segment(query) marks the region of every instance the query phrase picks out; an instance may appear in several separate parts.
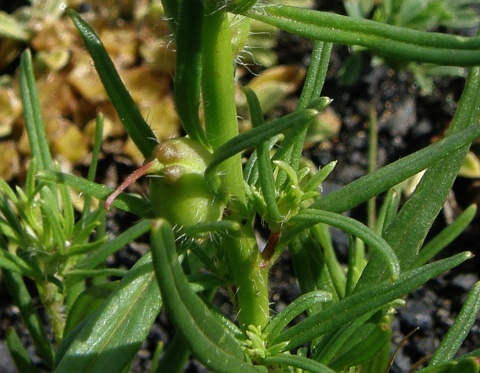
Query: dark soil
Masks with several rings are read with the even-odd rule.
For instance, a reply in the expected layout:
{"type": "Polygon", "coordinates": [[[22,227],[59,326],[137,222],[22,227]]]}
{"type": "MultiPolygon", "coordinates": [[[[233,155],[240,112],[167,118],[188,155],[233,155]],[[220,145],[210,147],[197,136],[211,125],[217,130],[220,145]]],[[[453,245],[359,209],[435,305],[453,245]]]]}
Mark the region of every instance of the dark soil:
{"type": "MultiPolygon", "coordinates": [[[[319,144],[308,149],[305,154],[318,165],[324,165],[333,160],[338,160],[337,167],[328,180],[329,188],[337,188],[367,173],[368,130],[367,126],[371,107],[375,109],[378,118],[379,138],[378,165],[382,166],[427,145],[442,135],[451,120],[463,88],[464,79],[436,79],[434,93],[428,96],[421,95],[411,73],[394,71],[385,65],[372,68],[370,55],[362,54],[361,77],[352,86],[342,86],[338,83],[337,74],[350,51],[343,47],[336,47],[333,53],[328,77],[322,94],[334,99],[332,106],[341,119],[342,127],[337,137],[325,144],[319,144]]],[[[390,372],[408,372],[412,365],[431,354],[438,345],[458,313],[470,288],[479,280],[479,261],[478,256],[436,279],[430,281],[422,288],[409,295],[406,300],[407,306],[398,310],[398,315],[393,324],[393,349],[401,343],[390,372]],[[404,337],[418,327],[419,329],[403,343],[404,337]]],[[[271,271],[272,287],[271,299],[277,309],[281,309],[300,294],[288,255],[286,252],[271,271]]],[[[150,365],[150,359],[157,342],[162,341],[167,344],[174,332],[163,312],[153,327],[132,368],[134,372],[146,371],[150,365]]],[[[277,49],[280,64],[301,64],[307,66],[312,43],[287,34],[280,34],[277,49]]],[[[477,254],[480,235],[480,220],[478,215],[472,225],[446,249],[442,256],[447,256],[467,250],[477,254]]],[[[456,202],[459,210],[480,201],[480,186],[477,181],[461,178],[454,184],[452,201],[456,202]]],[[[20,317],[17,308],[11,304],[11,299],[2,287],[0,294],[2,300],[0,309],[1,327],[0,339],[4,339],[4,330],[14,325],[22,340],[28,341],[27,335],[20,326],[20,317]]],[[[129,267],[148,249],[143,243],[136,243],[117,254],[111,265],[129,267]]],[[[135,220],[133,216],[120,212],[109,219],[109,228],[114,235],[121,232],[135,220]]],[[[461,354],[480,347],[480,317],[461,349],[461,354]]],[[[106,171],[113,168],[117,178],[122,180],[132,169],[110,158],[102,165],[106,171]]],[[[343,234],[334,234],[335,244],[341,258],[345,258],[348,241],[343,234]]],[[[341,12],[340,2],[317,1],[320,8],[341,12]]],[[[442,212],[433,226],[432,235],[445,228],[447,218],[442,212]]],[[[215,301],[221,308],[230,309],[227,294],[220,292],[215,301]]],[[[8,361],[2,360],[4,344],[0,344],[0,372],[12,372],[8,361]]],[[[364,220],[366,212],[363,206],[351,212],[354,217],[364,220]]],[[[191,372],[203,371],[202,367],[192,361],[185,371],[191,372]]],[[[287,102],[279,111],[288,111],[297,99],[293,97],[291,102],[287,102]]]]}

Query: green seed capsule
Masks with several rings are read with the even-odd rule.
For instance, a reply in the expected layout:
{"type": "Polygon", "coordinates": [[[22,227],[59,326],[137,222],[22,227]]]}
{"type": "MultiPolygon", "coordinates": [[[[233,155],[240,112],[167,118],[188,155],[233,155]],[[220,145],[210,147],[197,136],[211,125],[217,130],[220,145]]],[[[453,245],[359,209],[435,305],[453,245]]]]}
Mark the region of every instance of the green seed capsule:
{"type": "Polygon", "coordinates": [[[157,177],[152,177],[150,184],[150,194],[154,212],[159,216],[164,218],[177,227],[190,226],[203,222],[208,222],[220,220],[225,205],[224,199],[211,193],[203,176],[211,154],[195,141],[187,138],[177,138],[169,140],[158,145],[154,155],[158,163],[157,177]]]}

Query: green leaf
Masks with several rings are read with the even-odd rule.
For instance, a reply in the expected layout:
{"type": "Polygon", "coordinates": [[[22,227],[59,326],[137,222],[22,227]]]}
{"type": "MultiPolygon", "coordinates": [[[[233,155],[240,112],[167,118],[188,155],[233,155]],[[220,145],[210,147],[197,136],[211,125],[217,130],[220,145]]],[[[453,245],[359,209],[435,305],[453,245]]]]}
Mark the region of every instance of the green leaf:
{"type": "Polygon", "coordinates": [[[478,373],[480,370],[480,363],[477,358],[470,357],[463,359],[459,360],[457,364],[448,371],[448,373],[478,373]]]}
{"type": "Polygon", "coordinates": [[[49,368],[53,366],[54,356],[54,352],[51,344],[43,324],[29,293],[29,292],[21,276],[7,270],[2,270],[2,279],[20,311],[23,321],[29,332],[38,354],[49,368]]]}
{"type": "Polygon", "coordinates": [[[208,368],[214,371],[243,372],[257,372],[256,368],[248,362],[247,358],[240,345],[225,327],[221,325],[204,303],[192,290],[179,264],[175,246],[175,238],[170,224],[164,220],[157,220],[152,223],[151,241],[153,261],[158,284],[162,294],[169,317],[176,329],[183,337],[194,356],[198,359],[208,368]]]}
{"type": "Polygon", "coordinates": [[[143,118],[139,110],[118,74],[113,63],[99,38],[91,27],[74,11],[70,9],[66,12],[73,21],[81,36],[89,53],[94,61],[94,65],[105,89],[123,124],[127,132],[144,156],[148,158],[153,155],[153,150],[157,142],[154,134],[150,127],[143,118]]]}
{"type": "Polygon", "coordinates": [[[8,270],[13,271],[21,275],[33,278],[37,276],[40,278],[39,273],[30,267],[28,263],[20,257],[15,255],[4,249],[0,249],[0,267],[8,270]]]}
{"type": "MultiPolygon", "coordinates": [[[[100,155],[103,139],[104,119],[104,115],[98,112],[96,119],[94,142],[92,152],[92,156],[90,164],[88,169],[87,180],[94,181],[97,170],[98,163],[100,155]]],[[[85,219],[90,212],[91,208],[91,197],[86,195],[83,208],[81,220],[85,219]]]]}
{"type": "Polygon", "coordinates": [[[78,325],[90,315],[95,312],[111,293],[118,284],[118,282],[106,282],[91,287],[87,289],[78,296],[71,308],[71,311],[68,313],[64,331],[64,335],[67,335],[72,329],[78,325]]]}
{"type": "Polygon", "coordinates": [[[144,220],[129,228],[113,239],[104,243],[92,254],[78,260],[74,267],[76,269],[91,269],[103,264],[108,257],[123,247],[124,247],[145,233],[149,231],[150,227],[150,221],[144,220]]]}
{"type": "Polygon", "coordinates": [[[283,311],[275,316],[269,323],[263,332],[267,335],[266,340],[271,341],[275,340],[280,333],[293,319],[320,302],[329,302],[332,298],[331,294],[324,291],[313,291],[302,295],[289,304],[283,311]]]}
{"type": "Polygon", "coordinates": [[[40,373],[41,371],[35,366],[21,342],[17,334],[14,329],[8,329],[6,332],[6,341],[8,349],[18,371],[24,373],[40,373]]]}
{"type": "Polygon", "coordinates": [[[72,330],[76,334],[74,338],[66,337],[59,349],[62,353],[57,353],[55,373],[69,372],[121,372],[131,361],[145,339],[160,310],[162,302],[151,263],[151,255],[148,253],[143,256],[119,283],[112,293],[96,312],[86,319],[81,328],[72,330]]]}
{"type": "Polygon", "coordinates": [[[175,105],[182,122],[184,128],[189,137],[208,148],[208,140],[202,126],[199,115],[200,99],[202,56],[202,36],[203,6],[201,0],[183,0],[181,3],[176,35],[176,62],[174,88],[175,105]]]}
{"type": "Polygon", "coordinates": [[[322,290],[331,293],[334,301],[338,300],[340,297],[338,293],[337,288],[334,283],[329,269],[326,263],[325,253],[319,242],[312,236],[310,232],[305,232],[293,238],[289,245],[289,249],[291,253],[294,270],[300,287],[303,293],[307,293],[316,290],[322,290]]]}
{"type": "Polygon", "coordinates": [[[296,110],[306,109],[312,101],[320,97],[327,74],[331,51],[333,46],[331,43],[326,43],[316,39],[312,53],[310,63],[300,98],[296,110]]]}
{"type": "Polygon", "coordinates": [[[288,347],[292,349],[310,341],[324,334],[336,329],[366,313],[379,309],[385,306],[390,302],[406,294],[422,285],[428,280],[460,264],[473,256],[470,252],[455,255],[455,256],[426,265],[420,268],[404,272],[400,276],[395,282],[385,281],[381,283],[371,285],[368,289],[358,292],[331,305],[327,308],[313,315],[282,333],[279,336],[274,342],[275,344],[287,341],[289,342],[288,347]]]}
{"type": "Polygon", "coordinates": [[[387,323],[378,323],[380,324],[365,323],[360,327],[346,344],[345,349],[342,348],[341,353],[334,358],[328,365],[337,371],[345,368],[367,362],[374,358],[391,340],[391,326],[387,323]]]}
{"type": "MultiPolygon", "coordinates": [[[[256,149],[257,155],[257,162],[259,181],[261,192],[265,201],[267,210],[267,214],[264,218],[268,223],[271,230],[276,231],[279,229],[279,225],[283,219],[277,205],[277,201],[275,181],[273,171],[272,163],[270,157],[270,151],[268,142],[266,141],[257,145],[256,149]]],[[[262,126],[264,124],[262,111],[260,105],[260,103],[254,91],[247,87],[243,87],[243,91],[247,99],[252,124],[254,128],[262,126]]]]}
{"type": "Polygon", "coordinates": [[[375,313],[375,311],[367,313],[344,325],[340,328],[329,333],[324,336],[317,345],[312,348],[314,359],[324,364],[329,365],[329,363],[335,356],[339,356],[339,351],[343,350],[344,353],[346,348],[352,339],[368,320],[370,320],[375,313]]]}
{"type": "Polygon", "coordinates": [[[400,267],[395,254],[390,246],[382,237],[378,235],[372,230],[358,221],[342,215],[326,211],[308,209],[300,212],[292,218],[286,223],[280,239],[279,246],[285,245],[289,240],[303,230],[318,224],[323,223],[337,227],[361,239],[374,250],[380,254],[388,265],[392,280],[397,278],[400,272],[400,267]]]}
{"type": "Polygon", "coordinates": [[[312,204],[311,208],[319,209],[342,213],[393,187],[398,184],[435,163],[449,158],[460,148],[468,144],[480,136],[480,126],[475,125],[463,130],[449,136],[442,140],[386,166],[370,174],[364,176],[333,192],[312,204]]]}
{"type": "Polygon", "coordinates": [[[210,163],[205,172],[206,179],[213,177],[213,173],[217,166],[234,155],[252,147],[254,147],[283,132],[301,126],[308,126],[318,112],[313,109],[306,109],[285,116],[281,118],[277,119],[239,135],[230,140],[213,152],[210,163]]]}
{"type": "Polygon", "coordinates": [[[37,159],[38,168],[41,170],[51,169],[53,164],[45,132],[44,127],[37,90],[35,84],[35,78],[33,74],[32,60],[30,51],[26,50],[21,56],[20,67],[20,85],[23,107],[23,113],[26,124],[26,128],[32,155],[32,157],[37,159]]]}
{"type": "Polygon", "coordinates": [[[476,215],[477,209],[476,205],[471,205],[451,224],[446,227],[421,249],[414,263],[415,267],[421,266],[429,261],[464,231],[476,215]]]}
{"type": "Polygon", "coordinates": [[[471,290],[468,295],[461,310],[457,316],[454,323],[450,328],[429,362],[429,366],[434,366],[449,361],[455,356],[464,340],[476,322],[480,309],[480,282],[477,282],[471,290]]]}
{"type": "Polygon", "coordinates": [[[385,24],[373,21],[338,15],[330,13],[285,6],[272,5],[258,9],[254,8],[244,14],[249,17],[279,28],[285,31],[311,39],[340,44],[353,45],[359,45],[377,52],[382,55],[412,61],[432,63],[451,66],[471,66],[480,64],[480,37],[474,37],[468,38],[445,34],[424,32],[385,24]]]}

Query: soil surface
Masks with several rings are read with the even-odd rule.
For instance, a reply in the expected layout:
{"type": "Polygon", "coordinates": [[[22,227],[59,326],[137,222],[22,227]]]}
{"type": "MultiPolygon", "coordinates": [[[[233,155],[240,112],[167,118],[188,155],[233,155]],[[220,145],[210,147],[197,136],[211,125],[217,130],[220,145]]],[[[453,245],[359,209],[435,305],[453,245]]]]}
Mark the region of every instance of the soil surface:
{"type": "MultiPolygon", "coordinates": [[[[454,113],[464,85],[464,79],[435,79],[433,92],[429,95],[423,95],[410,72],[396,71],[383,64],[373,67],[371,55],[365,53],[360,56],[361,77],[348,87],[339,84],[338,73],[351,51],[344,47],[335,47],[323,95],[335,99],[331,105],[342,124],[338,136],[331,140],[308,148],[304,154],[321,167],[333,160],[339,160],[336,168],[329,178],[324,190],[337,188],[365,174],[368,166],[368,120],[373,107],[378,119],[378,167],[382,166],[423,147],[438,139],[449,125],[454,113]]],[[[415,363],[431,354],[455,319],[470,288],[479,280],[479,258],[480,220],[478,215],[471,226],[443,252],[442,257],[467,250],[472,251],[476,257],[446,274],[428,282],[424,287],[415,291],[406,298],[406,307],[399,310],[394,322],[393,350],[400,344],[390,372],[408,372],[415,363]],[[403,342],[404,337],[417,328],[416,332],[403,342]]],[[[271,296],[275,309],[281,309],[300,294],[287,251],[271,271],[272,285],[271,296]]],[[[480,201],[480,183],[476,180],[459,178],[454,185],[448,211],[440,214],[432,230],[432,235],[439,232],[446,225],[450,218],[469,205],[480,201]]],[[[153,327],[132,368],[132,372],[142,372],[148,369],[154,348],[159,341],[169,342],[174,332],[163,312],[153,327]]],[[[277,51],[280,64],[297,64],[308,66],[312,43],[296,37],[282,33],[278,38],[277,51]]],[[[21,322],[19,313],[2,285],[0,293],[1,340],[7,327],[14,326],[24,342],[28,343],[28,334],[19,326],[21,322]]],[[[145,243],[139,242],[131,245],[117,254],[109,265],[129,268],[148,248],[145,243]]],[[[128,214],[119,212],[109,218],[109,228],[114,235],[126,229],[135,218],[128,214]]],[[[461,354],[480,347],[480,317],[462,347],[461,354]]],[[[122,179],[132,171],[131,167],[108,158],[102,161],[101,167],[108,170],[114,167],[118,178],[122,179]]],[[[7,373],[16,371],[8,360],[5,343],[0,340],[0,371],[7,373]]],[[[345,261],[348,241],[345,235],[334,233],[335,246],[341,258],[345,261]]],[[[221,309],[230,310],[228,296],[220,291],[215,300],[221,309]]],[[[318,9],[342,12],[341,6],[318,0],[318,9]]],[[[297,100],[295,96],[277,110],[281,112],[291,111],[297,100]]],[[[364,221],[366,213],[363,206],[351,212],[352,216],[364,221]]],[[[185,371],[192,372],[205,371],[197,362],[191,362],[185,371]]]]}

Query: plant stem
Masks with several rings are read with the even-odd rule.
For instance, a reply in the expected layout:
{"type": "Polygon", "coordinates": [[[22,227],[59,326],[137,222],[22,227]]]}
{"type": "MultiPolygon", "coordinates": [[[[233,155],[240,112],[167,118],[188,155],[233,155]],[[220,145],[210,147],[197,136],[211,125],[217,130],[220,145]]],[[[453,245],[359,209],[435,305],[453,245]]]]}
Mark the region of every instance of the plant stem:
{"type": "MultiPolygon", "coordinates": [[[[234,76],[230,30],[227,14],[223,9],[212,12],[207,11],[203,24],[202,37],[203,58],[202,73],[202,89],[207,136],[212,147],[216,149],[238,134],[237,114],[234,99],[234,76]]],[[[241,327],[245,330],[248,325],[264,327],[269,321],[267,268],[262,268],[262,260],[256,242],[251,222],[246,222],[240,238],[226,237],[223,243],[231,276],[234,283],[234,293],[238,311],[238,317],[241,327]]],[[[221,176],[223,185],[230,194],[231,198],[242,204],[246,203],[241,160],[240,154],[228,159],[219,166],[218,171],[221,176]]]]}
{"type": "MultiPolygon", "coordinates": [[[[234,74],[232,57],[231,38],[227,13],[222,10],[219,10],[206,15],[204,20],[202,45],[203,51],[202,56],[203,60],[202,73],[202,88],[207,136],[214,150],[238,134],[238,128],[236,110],[234,98],[234,74]]],[[[219,172],[231,195],[241,202],[245,204],[245,196],[243,188],[243,178],[240,154],[227,160],[218,168],[219,172]]]]}
{"type": "Polygon", "coordinates": [[[50,319],[50,321],[54,335],[58,344],[62,341],[65,325],[65,319],[62,310],[64,306],[64,300],[62,295],[58,291],[58,289],[55,284],[45,281],[37,284],[37,286],[41,300],[50,319]]]}

